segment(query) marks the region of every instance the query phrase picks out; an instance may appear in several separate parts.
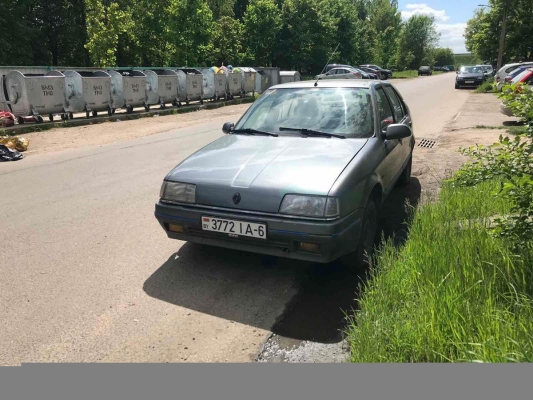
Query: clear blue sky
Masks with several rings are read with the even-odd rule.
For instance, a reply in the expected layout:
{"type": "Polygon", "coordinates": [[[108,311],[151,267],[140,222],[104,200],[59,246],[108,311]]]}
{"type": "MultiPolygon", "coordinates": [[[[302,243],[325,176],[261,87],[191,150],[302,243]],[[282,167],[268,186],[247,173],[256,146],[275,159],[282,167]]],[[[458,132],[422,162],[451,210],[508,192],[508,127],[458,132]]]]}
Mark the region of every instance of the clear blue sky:
{"type": "Polygon", "coordinates": [[[472,17],[475,10],[479,4],[488,4],[487,0],[406,0],[399,0],[399,8],[404,18],[408,18],[413,13],[432,15],[436,18],[437,29],[441,34],[440,46],[445,47],[450,47],[456,53],[462,53],[466,52],[463,35],[466,22],[472,17]]]}

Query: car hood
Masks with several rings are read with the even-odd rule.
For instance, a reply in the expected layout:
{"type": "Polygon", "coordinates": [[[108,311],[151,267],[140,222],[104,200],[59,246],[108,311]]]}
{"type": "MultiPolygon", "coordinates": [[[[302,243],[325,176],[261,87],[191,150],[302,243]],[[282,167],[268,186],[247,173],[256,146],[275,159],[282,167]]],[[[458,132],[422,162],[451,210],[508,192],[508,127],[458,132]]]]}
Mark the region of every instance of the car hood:
{"type": "Polygon", "coordinates": [[[481,73],[460,73],[456,76],[459,78],[467,79],[468,78],[472,78],[483,77],[483,74],[481,73]]]}
{"type": "Polygon", "coordinates": [[[284,194],[298,194],[327,195],[335,181],[347,165],[366,143],[368,139],[307,138],[287,136],[271,137],[227,134],[192,155],[177,166],[167,175],[166,180],[196,184],[196,204],[277,213],[284,194]],[[232,199],[237,192],[241,195],[241,201],[236,206],[232,199]]]}

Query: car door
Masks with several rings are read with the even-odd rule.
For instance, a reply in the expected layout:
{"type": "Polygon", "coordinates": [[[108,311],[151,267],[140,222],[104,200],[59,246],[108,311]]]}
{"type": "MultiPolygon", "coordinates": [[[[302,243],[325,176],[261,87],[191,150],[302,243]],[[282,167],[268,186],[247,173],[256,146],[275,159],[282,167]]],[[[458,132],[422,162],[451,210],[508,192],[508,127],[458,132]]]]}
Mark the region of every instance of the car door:
{"type": "MultiPolygon", "coordinates": [[[[392,86],[384,86],[384,90],[389,100],[392,107],[394,118],[394,123],[399,124],[403,124],[412,129],[412,121],[407,108],[399,95],[392,86]]],[[[413,144],[413,137],[412,137],[398,139],[397,147],[398,151],[397,154],[399,158],[398,163],[400,170],[401,171],[411,155],[413,144]]]]}
{"type": "MultiPolygon", "coordinates": [[[[399,140],[383,140],[383,144],[385,152],[385,156],[378,168],[378,172],[382,179],[385,195],[391,190],[401,157],[399,154],[401,150],[397,148],[399,144],[399,140]]],[[[386,95],[382,86],[376,88],[376,101],[379,124],[378,126],[382,134],[384,133],[389,125],[394,123],[394,114],[390,103],[386,95]]]]}

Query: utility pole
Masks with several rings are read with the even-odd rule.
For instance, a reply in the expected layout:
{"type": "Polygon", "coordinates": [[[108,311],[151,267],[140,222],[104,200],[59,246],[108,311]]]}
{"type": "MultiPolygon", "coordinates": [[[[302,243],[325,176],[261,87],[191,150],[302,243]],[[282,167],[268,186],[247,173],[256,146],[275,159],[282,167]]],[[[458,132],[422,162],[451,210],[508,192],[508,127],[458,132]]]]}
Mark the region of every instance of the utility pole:
{"type": "Polygon", "coordinates": [[[502,67],[504,47],[505,44],[506,30],[507,17],[510,4],[510,0],[503,0],[505,1],[505,3],[503,11],[502,26],[499,47],[497,65],[497,70],[498,70],[502,67]]]}
{"type": "MultiPolygon", "coordinates": [[[[501,30],[498,53],[497,66],[496,70],[499,70],[502,66],[503,60],[504,44],[505,46],[506,28],[507,18],[511,0],[501,0],[506,3],[504,3],[502,22],[502,26],[501,30]]],[[[479,4],[478,6],[482,7],[486,7],[493,8],[489,5],[479,4]]]]}

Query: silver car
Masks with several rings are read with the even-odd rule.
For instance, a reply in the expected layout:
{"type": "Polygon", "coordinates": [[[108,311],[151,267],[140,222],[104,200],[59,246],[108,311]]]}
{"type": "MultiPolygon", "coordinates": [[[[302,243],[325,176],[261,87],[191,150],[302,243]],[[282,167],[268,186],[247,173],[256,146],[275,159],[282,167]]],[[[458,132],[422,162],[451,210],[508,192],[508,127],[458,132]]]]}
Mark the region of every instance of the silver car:
{"type": "Polygon", "coordinates": [[[352,262],[362,262],[374,247],[379,213],[384,200],[398,181],[404,183],[410,180],[414,139],[409,108],[395,88],[389,83],[364,80],[325,80],[288,83],[271,87],[246,111],[236,124],[226,122],[222,128],[225,135],[190,156],[179,164],[165,177],[154,213],[169,238],[283,257],[326,263],[341,257],[352,262]]]}
{"type": "Polygon", "coordinates": [[[315,80],[320,79],[362,79],[363,75],[361,71],[357,69],[349,67],[338,67],[330,70],[326,73],[317,75],[314,78],[315,80]]]}

